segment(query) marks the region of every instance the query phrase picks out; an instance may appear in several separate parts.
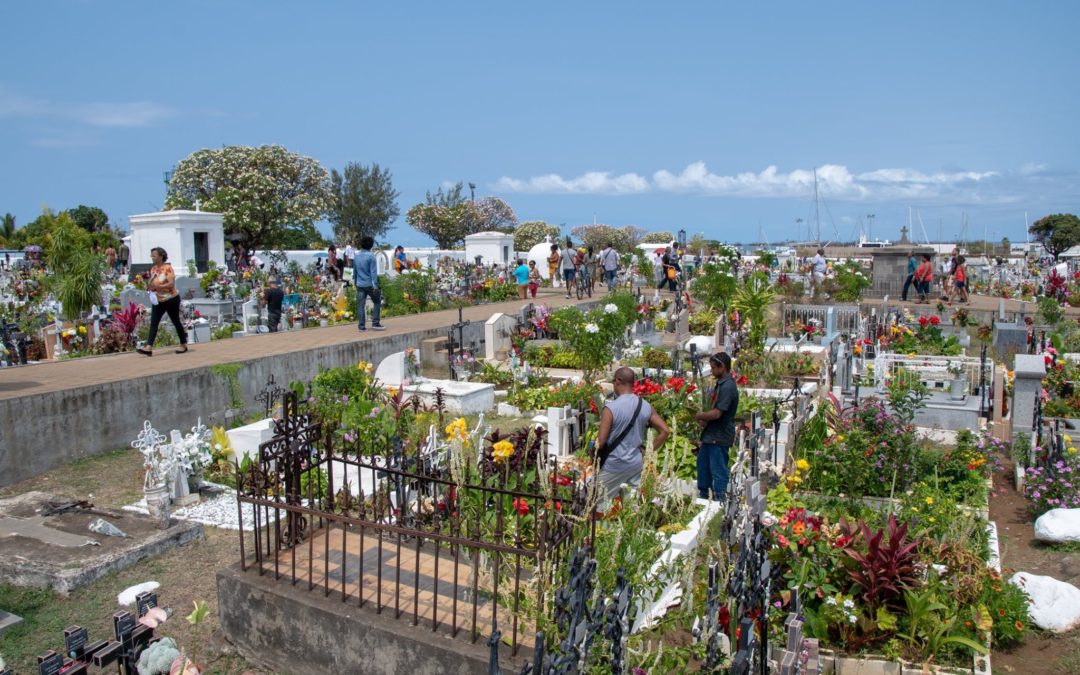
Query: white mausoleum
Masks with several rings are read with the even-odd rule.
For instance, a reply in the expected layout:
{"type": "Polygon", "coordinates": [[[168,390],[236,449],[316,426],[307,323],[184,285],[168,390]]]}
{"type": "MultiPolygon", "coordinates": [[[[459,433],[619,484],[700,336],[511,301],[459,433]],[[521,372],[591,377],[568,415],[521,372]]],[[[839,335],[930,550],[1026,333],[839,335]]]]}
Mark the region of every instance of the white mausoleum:
{"type": "Polygon", "coordinates": [[[132,265],[151,264],[150,250],[155,247],[161,247],[166,251],[177,276],[188,275],[187,261],[194,258],[200,271],[205,271],[207,261],[213,261],[220,266],[225,266],[225,245],[223,225],[223,214],[210,212],[183,210],[173,210],[129,216],[130,236],[130,261],[132,265]]]}
{"type": "Polygon", "coordinates": [[[501,232],[488,231],[465,236],[465,260],[470,263],[474,262],[479,255],[483,264],[488,265],[495,263],[502,265],[512,262],[515,255],[513,235],[501,232]]]}

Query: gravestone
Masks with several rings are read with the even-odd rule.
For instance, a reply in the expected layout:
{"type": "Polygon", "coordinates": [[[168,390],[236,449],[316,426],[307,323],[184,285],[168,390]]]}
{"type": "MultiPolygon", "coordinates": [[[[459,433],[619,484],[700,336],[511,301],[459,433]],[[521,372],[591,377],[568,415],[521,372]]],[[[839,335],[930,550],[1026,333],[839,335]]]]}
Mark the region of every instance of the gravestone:
{"type": "Polygon", "coordinates": [[[1028,328],[1024,323],[1015,323],[995,322],[993,333],[993,345],[998,354],[1004,355],[1010,351],[1018,353],[1027,352],[1028,328]]]}
{"type": "Polygon", "coordinates": [[[273,419],[267,418],[253,423],[232,429],[226,431],[233,453],[231,460],[241,462],[247,457],[257,462],[259,455],[259,446],[273,438],[274,434],[273,419]]]}
{"type": "MultiPolygon", "coordinates": [[[[485,349],[485,359],[491,361],[505,359],[512,349],[511,336],[518,323],[514,318],[502,313],[496,313],[487,320],[484,327],[485,349]]],[[[523,314],[526,308],[532,308],[528,305],[522,310],[523,314]]]]}
{"type": "Polygon", "coordinates": [[[119,301],[122,309],[127,308],[131,303],[137,306],[150,307],[149,293],[144,290],[140,290],[131,286],[121,291],[119,301]]]}
{"type": "Polygon", "coordinates": [[[261,332],[261,322],[260,309],[257,301],[253,299],[243,303],[242,308],[242,314],[245,333],[256,333],[261,332]]]}
{"type": "Polygon", "coordinates": [[[1042,379],[1046,376],[1045,360],[1042,355],[1017,354],[1015,358],[1013,407],[1012,412],[1012,437],[1016,437],[1020,433],[1032,433],[1036,400],[1040,396],[1042,388],[1042,379]]]}
{"type": "Polygon", "coordinates": [[[8,629],[22,622],[22,618],[14,614],[1,610],[0,611],[0,636],[8,629]]]}
{"type": "Polygon", "coordinates": [[[403,381],[407,378],[405,351],[393,353],[383,359],[375,370],[375,378],[385,387],[401,388],[403,381]]]}

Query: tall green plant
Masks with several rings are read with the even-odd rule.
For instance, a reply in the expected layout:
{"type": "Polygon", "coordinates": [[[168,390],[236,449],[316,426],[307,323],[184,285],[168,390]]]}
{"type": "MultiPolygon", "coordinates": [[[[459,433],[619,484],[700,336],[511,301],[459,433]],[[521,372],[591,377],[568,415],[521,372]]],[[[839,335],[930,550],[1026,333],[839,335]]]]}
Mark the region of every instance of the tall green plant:
{"type": "Polygon", "coordinates": [[[57,295],[66,317],[73,320],[80,318],[101,301],[101,288],[105,272],[105,263],[103,258],[85,250],[78,250],[68,255],[65,269],[59,277],[57,295]]]}
{"type": "Polygon", "coordinates": [[[736,292],[732,302],[732,308],[738,311],[745,321],[749,321],[749,345],[750,349],[760,352],[764,350],[767,334],[766,312],[776,296],[775,288],[770,285],[767,275],[756,273],[743,285],[736,292]]]}

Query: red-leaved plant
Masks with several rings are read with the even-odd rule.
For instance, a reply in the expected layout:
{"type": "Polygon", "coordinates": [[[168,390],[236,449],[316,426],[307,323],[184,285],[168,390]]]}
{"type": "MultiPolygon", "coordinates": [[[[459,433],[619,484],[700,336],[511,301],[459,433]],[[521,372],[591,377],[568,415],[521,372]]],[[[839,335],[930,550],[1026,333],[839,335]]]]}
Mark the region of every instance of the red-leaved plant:
{"type": "Polygon", "coordinates": [[[133,303],[129,303],[129,305],[126,309],[113,312],[113,318],[115,325],[119,327],[126,335],[130,336],[134,334],[138,326],[140,315],[138,306],[133,303]]]}
{"type": "Polygon", "coordinates": [[[894,603],[902,603],[904,589],[912,587],[916,582],[915,555],[918,541],[907,541],[908,523],[899,525],[894,514],[890,514],[887,526],[874,533],[863,520],[855,530],[842,520],[841,527],[844,535],[852,536],[857,532],[861,533],[861,540],[866,546],[865,552],[853,546],[845,548],[845,554],[856,563],[855,569],[849,571],[850,578],[863,590],[862,597],[869,607],[875,608],[894,603]]]}

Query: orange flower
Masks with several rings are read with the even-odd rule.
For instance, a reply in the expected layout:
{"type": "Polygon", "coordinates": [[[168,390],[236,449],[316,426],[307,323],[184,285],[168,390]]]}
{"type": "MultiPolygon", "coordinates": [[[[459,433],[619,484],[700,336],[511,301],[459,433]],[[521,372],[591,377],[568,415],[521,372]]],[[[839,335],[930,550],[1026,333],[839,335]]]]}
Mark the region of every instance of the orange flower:
{"type": "Polygon", "coordinates": [[[1024,625],[1020,620],[1016,621],[1014,625],[1015,627],[1018,631],[1022,631],[1024,629],[1024,625]]]}
{"type": "Polygon", "coordinates": [[[1006,615],[1006,611],[1003,609],[999,609],[998,612],[999,616],[1003,617],[1006,615]]]}
{"type": "Polygon", "coordinates": [[[800,536],[804,533],[805,529],[805,522],[799,521],[793,525],[792,530],[796,536],[800,536]]]}

